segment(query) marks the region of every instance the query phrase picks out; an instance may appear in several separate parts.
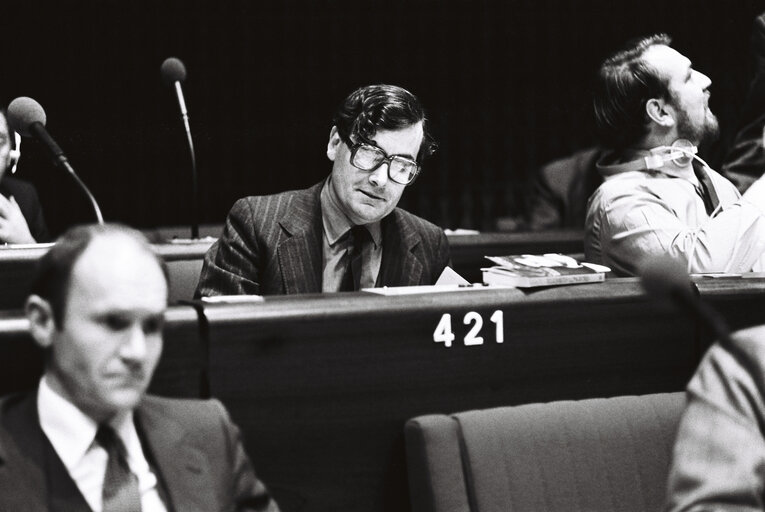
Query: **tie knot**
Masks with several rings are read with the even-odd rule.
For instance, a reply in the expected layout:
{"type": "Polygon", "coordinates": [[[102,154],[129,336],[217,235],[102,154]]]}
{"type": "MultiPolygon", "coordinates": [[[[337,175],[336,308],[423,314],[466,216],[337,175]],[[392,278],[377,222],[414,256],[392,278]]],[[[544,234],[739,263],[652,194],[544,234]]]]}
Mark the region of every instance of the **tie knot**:
{"type": "Polygon", "coordinates": [[[349,243],[351,247],[361,247],[365,243],[371,240],[371,235],[367,228],[363,225],[355,225],[350,229],[349,234],[349,243]]]}
{"type": "Polygon", "coordinates": [[[111,457],[113,453],[122,461],[126,461],[126,451],[123,443],[113,428],[107,424],[101,424],[98,428],[95,438],[96,441],[111,457]]]}

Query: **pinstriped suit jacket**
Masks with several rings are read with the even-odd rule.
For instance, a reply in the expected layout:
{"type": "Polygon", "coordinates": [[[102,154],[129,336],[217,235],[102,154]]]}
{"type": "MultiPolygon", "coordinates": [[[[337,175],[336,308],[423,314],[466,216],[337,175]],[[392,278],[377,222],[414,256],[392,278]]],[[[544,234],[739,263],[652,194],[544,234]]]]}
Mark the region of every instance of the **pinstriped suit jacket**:
{"type": "MultiPolygon", "coordinates": [[[[322,292],[322,218],[320,200],[322,182],[308,189],[286,192],[268,196],[254,196],[238,200],[230,211],[221,237],[209,250],[205,257],[196,296],[251,294],[269,295],[278,294],[318,293],[322,292]]],[[[377,286],[433,285],[449,261],[449,245],[443,230],[427,221],[397,208],[382,221],[383,253],[377,286]]]]}

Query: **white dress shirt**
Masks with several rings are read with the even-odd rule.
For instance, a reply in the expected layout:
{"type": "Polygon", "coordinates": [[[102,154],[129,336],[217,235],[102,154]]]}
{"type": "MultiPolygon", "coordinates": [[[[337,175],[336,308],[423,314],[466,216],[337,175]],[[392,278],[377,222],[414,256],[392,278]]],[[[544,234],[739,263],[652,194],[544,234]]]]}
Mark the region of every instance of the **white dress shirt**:
{"type": "MultiPolygon", "coordinates": [[[[102,492],[108,457],[107,452],[94,440],[99,425],[82,412],[74,404],[50,388],[44,375],[38,388],[37,405],[41,427],[61,460],[93,512],[102,512],[102,492]]],[[[141,498],[142,512],[167,512],[158,492],[158,484],[156,476],[152,473],[143,451],[133,420],[133,415],[130,411],[113,419],[110,424],[125,445],[130,469],[137,477],[141,498]]]]}

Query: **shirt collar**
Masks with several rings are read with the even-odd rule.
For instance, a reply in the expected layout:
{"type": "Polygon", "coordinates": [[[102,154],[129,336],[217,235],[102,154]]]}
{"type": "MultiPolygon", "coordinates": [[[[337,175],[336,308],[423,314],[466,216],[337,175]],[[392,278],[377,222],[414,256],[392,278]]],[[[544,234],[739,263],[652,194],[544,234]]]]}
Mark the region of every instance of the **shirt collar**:
{"type": "MultiPolygon", "coordinates": [[[[68,470],[76,466],[83,458],[94,442],[98,424],[67,399],[52,389],[43,375],[38,388],[37,405],[41,428],[68,470]]],[[[135,448],[134,444],[137,439],[137,434],[134,427],[132,410],[118,415],[109,422],[126,445],[129,459],[135,448]]]]}
{"type": "Polygon", "coordinates": [[[679,166],[671,161],[665,163],[660,169],[646,169],[645,165],[638,163],[655,154],[662,154],[663,150],[656,151],[652,151],[640,149],[629,149],[622,152],[611,151],[604,154],[595,165],[603,177],[608,178],[629,171],[635,171],[642,172],[654,175],[663,175],[671,177],[684,179],[694,184],[698,184],[698,180],[695,175],[692,162],[683,166],[679,166]]]}
{"type": "MultiPolygon", "coordinates": [[[[329,191],[331,180],[331,176],[324,184],[321,191],[320,199],[324,232],[330,247],[334,246],[354,225],[342,211],[336,201],[334,195],[329,191]]],[[[365,225],[376,247],[381,245],[382,237],[381,224],[379,221],[365,225]]]]}

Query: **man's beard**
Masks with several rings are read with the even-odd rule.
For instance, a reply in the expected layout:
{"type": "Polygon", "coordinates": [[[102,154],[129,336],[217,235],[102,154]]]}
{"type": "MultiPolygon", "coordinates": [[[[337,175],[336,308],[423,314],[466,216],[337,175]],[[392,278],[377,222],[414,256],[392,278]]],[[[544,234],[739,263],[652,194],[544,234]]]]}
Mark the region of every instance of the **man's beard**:
{"type": "Polygon", "coordinates": [[[700,145],[713,142],[719,137],[719,124],[717,119],[712,112],[707,109],[702,124],[693,124],[685,110],[676,106],[678,114],[677,125],[678,138],[683,139],[687,139],[696,145],[700,145]]]}

